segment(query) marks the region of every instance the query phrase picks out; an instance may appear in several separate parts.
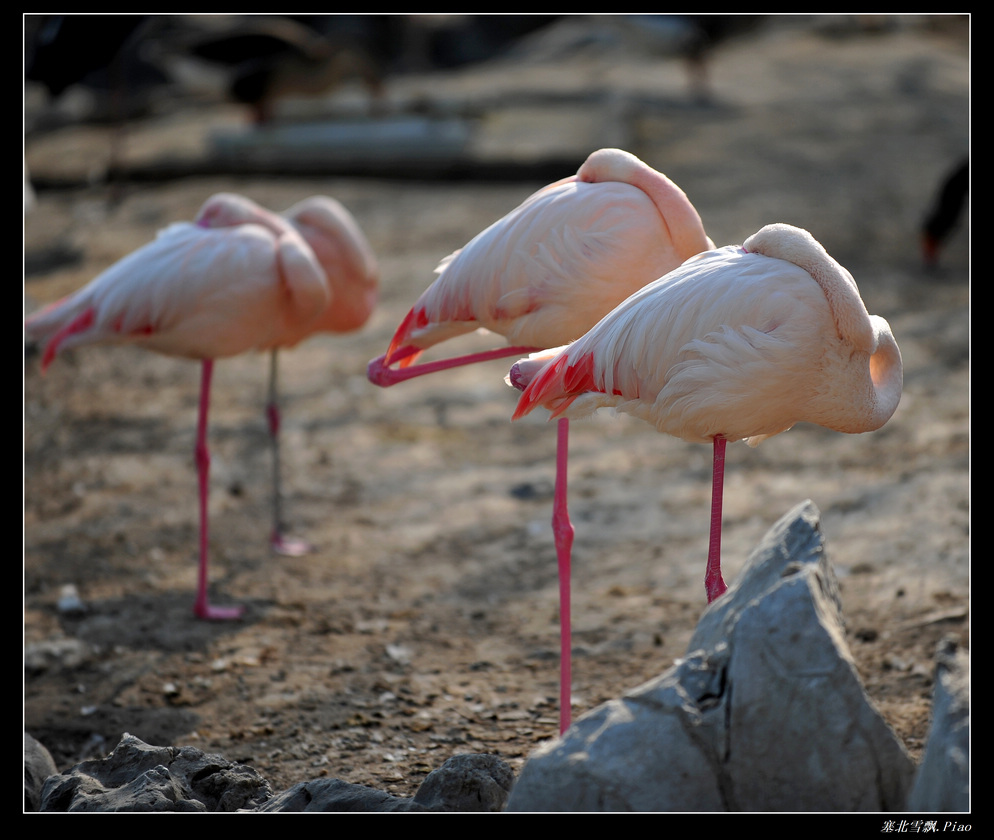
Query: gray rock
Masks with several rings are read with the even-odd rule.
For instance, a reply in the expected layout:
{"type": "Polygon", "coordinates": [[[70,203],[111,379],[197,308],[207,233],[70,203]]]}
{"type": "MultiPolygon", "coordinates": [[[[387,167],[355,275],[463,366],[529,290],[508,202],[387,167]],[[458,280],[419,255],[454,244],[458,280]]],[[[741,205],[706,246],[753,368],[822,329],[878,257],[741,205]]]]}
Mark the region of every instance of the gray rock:
{"type": "Polygon", "coordinates": [[[126,732],[114,751],[104,759],[83,762],[65,774],[51,776],[44,782],[40,811],[231,811],[256,808],[272,797],[270,785],[251,768],[230,762],[218,755],[208,754],[191,747],[152,747],[126,732]]]}
{"type": "Polygon", "coordinates": [[[770,530],[728,592],[705,611],[684,658],[664,674],[579,718],[564,737],[539,750],[527,763],[509,799],[508,811],[882,811],[903,809],[915,768],[900,742],[867,699],[845,642],[837,582],[825,556],[817,509],[809,500],[789,512],[770,530]]]}
{"type": "Polygon", "coordinates": [[[513,769],[499,757],[483,754],[465,754],[451,757],[442,766],[428,775],[415,794],[414,802],[432,811],[463,812],[498,812],[504,809],[514,782],[513,769]]]}
{"type": "Polygon", "coordinates": [[[371,788],[334,779],[318,780],[299,784],[265,804],[260,811],[356,812],[495,812],[503,809],[513,783],[513,772],[508,764],[496,756],[477,754],[455,755],[426,777],[413,799],[397,797],[371,788]]]}
{"type": "Polygon", "coordinates": [[[35,811],[39,808],[43,783],[47,777],[58,774],[58,770],[50,753],[44,746],[28,733],[24,731],[24,811],[35,811]]]}
{"type": "Polygon", "coordinates": [[[25,673],[35,675],[43,673],[54,668],[74,668],[85,662],[90,654],[90,647],[85,643],[77,639],[56,639],[25,645],[24,652],[24,665],[25,673]]]}
{"type": "Polygon", "coordinates": [[[938,649],[932,724],[924,755],[908,803],[908,810],[928,812],[970,812],[970,730],[969,661],[965,652],[958,651],[955,639],[945,639],[938,649]]]}
{"type": "Polygon", "coordinates": [[[298,784],[269,801],[258,810],[266,812],[388,812],[425,811],[430,810],[414,804],[412,800],[399,797],[361,785],[348,783],[338,779],[321,779],[298,784]]]}
{"type": "Polygon", "coordinates": [[[274,797],[268,782],[250,768],[189,747],[153,747],[126,733],[114,751],[104,759],[85,762],[60,775],[45,748],[25,732],[25,810],[60,811],[149,811],[208,812],[229,811],[294,812],[358,812],[501,811],[514,781],[511,767],[497,756],[469,754],[452,757],[425,779],[414,798],[405,798],[333,778],[304,782],[274,797]]]}

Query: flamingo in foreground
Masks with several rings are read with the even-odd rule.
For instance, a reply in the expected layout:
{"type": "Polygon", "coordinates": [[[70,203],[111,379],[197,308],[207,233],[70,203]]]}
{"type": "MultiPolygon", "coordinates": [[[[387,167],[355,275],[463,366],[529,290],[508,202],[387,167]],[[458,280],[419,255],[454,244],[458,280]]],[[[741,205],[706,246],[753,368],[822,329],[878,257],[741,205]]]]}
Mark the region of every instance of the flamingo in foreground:
{"type": "Polygon", "coordinates": [[[306,543],[283,536],[279,479],[279,413],[276,398],[277,349],[292,347],[318,330],[343,332],[359,328],[368,318],[377,298],[377,268],[369,246],[353,218],[337,200],[318,196],[299,202],[280,216],[239,195],[222,193],[207,199],[194,222],[174,223],[160,232],[155,240],[119,261],[79,291],[43,309],[25,321],[26,338],[46,344],[41,362],[43,374],[60,351],[88,343],[130,343],[167,355],[198,359],[203,363],[196,449],[200,513],[199,580],[194,612],[199,618],[221,620],[240,618],[244,608],[211,606],[207,592],[208,548],[207,490],[210,456],[205,436],[214,359],[256,350],[271,350],[268,415],[274,465],[274,522],[271,545],[281,553],[296,555],[308,550],[306,543]]]}
{"type": "Polygon", "coordinates": [[[513,418],[521,418],[539,405],[551,410],[553,417],[580,417],[606,405],[641,418],[665,433],[693,443],[712,443],[714,453],[710,544],[704,585],[709,603],[726,591],[720,568],[721,505],[726,441],[744,439],[751,447],[804,421],[851,434],[877,430],[892,416],[900,400],[903,380],[901,354],[887,321],[868,314],[852,276],[807,231],[784,224],[767,225],[740,246],[726,246],[700,255],[626,299],[584,336],[568,346],[533,355],[514,364],[506,380],[523,391],[513,418]]]}
{"type": "MultiPolygon", "coordinates": [[[[422,294],[396,331],[386,353],[369,363],[368,376],[376,385],[389,386],[417,376],[462,365],[553,347],[580,337],[621,300],[698,253],[713,247],[695,208],[676,184],[626,151],[605,148],[591,154],[575,174],[542,188],[439,264],[437,280],[422,294]],[[482,327],[505,337],[510,346],[433,362],[412,364],[426,348],[482,327]]],[[[568,421],[558,425],[556,486],[552,519],[559,567],[561,644],[560,732],[568,728],[570,717],[570,555],[573,533],[566,502],[566,463],[568,443],[568,421]]]]}

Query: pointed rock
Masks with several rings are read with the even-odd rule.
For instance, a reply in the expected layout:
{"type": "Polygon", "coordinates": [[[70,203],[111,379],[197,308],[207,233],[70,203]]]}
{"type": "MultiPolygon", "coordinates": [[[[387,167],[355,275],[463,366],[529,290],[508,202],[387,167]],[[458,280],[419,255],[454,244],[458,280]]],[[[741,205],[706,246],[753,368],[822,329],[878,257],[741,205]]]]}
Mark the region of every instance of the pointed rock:
{"type": "Polygon", "coordinates": [[[958,650],[955,639],[944,639],[937,654],[937,662],[932,724],[922,762],[909,799],[908,810],[923,812],[970,812],[970,728],[969,661],[965,652],[958,650]]]}
{"type": "Polygon", "coordinates": [[[817,508],[808,500],[785,515],[764,538],[731,588],[705,611],[684,658],[666,673],[579,718],[563,737],[539,750],[526,764],[510,798],[507,811],[882,811],[903,809],[915,770],[907,752],[866,696],[845,641],[837,582],[825,555],[817,508]]]}

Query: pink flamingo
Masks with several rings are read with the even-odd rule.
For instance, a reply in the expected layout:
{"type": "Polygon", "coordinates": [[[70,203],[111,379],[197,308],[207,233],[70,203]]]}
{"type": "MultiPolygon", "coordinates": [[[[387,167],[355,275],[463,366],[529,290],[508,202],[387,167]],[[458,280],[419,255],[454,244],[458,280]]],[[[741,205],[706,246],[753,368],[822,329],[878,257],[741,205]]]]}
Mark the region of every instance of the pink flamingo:
{"type": "Polygon", "coordinates": [[[194,613],[204,619],[226,620],[241,617],[244,608],[211,606],[207,591],[208,553],[207,489],[210,458],[206,435],[213,360],[255,350],[271,350],[268,415],[274,466],[272,547],[283,554],[299,554],[308,549],[306,543],[283,536],[280,499],[276,350],[292,347],[318,330],[343,332],[359,328],[367,319],[377,299],[377,267],[369,247],[355,221],[336,200],[312,196],[278,216],[242,196],[222,193],[207,199],[194,222],[174,223],[160,232],[155,240],[117,262],[81,290],[44,308],[25,322],[26,338],[46,344],[41,362],[43,374],[60,351],[84,344],[131,343],[162,354],[202,360],[202,376],[196,448],[200,515],[199,577],[194,613]]]}
{"type": "Polygon", "coordinates": [[[702,254],[632,295],[581,338],[567,346],[524,358],[512,367],[507,381],[523,391],[513,418],[520,418],[539,405],[551,410],[553,417],[580,417],[608,405],[649,422],[660,431],[693,443],[712,443],[714,455],[710,544],[704,584],[709,603],[726,591],[720,568],[721,505],[726,441],[744,439],[751,447],[804,421],[851,434],[877,430],[894,414],[901,396],[903,379],[901,353],[886,320],[868,314],[853,278],[808,232],[782,223],[763,227],[740,247],[728,246],[702,254]]]}
{"type": "MultiPolygon", "coordinates": [[[[389,386],[413,377],[457,366],[553,347],[579,337],[628,295],[705,249],[714,248],[694,207],[676,184],[629,153],[616,149],[602,149],[591,154],[576,174],[546,186],[439,264],[437,280],[423,293],[398,328],[385,354],[370,362],[368,376],[376,385],[389,386]],[[511,346],[412,366],[424,349],[482,327],[503,336],[511,346]]],[[[559,568],[561,641],[560,732],[570,723],[570,556],[573,534],[566,501],[567,422],[558,424],[556,485],[552,520],[559,568]]]]}

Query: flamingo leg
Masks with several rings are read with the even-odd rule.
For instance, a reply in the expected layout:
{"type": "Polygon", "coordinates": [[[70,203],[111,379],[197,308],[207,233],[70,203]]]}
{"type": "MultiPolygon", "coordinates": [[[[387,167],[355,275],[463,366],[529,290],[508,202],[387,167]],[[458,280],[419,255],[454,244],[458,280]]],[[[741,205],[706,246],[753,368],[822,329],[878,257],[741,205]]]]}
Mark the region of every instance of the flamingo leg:
{"type": "Polygon", "coordinates": [[[314,547],[305,540],[288,536],[284,532],[282,513],[281,466],[279,435],[281,419],[278,400],[278,350],[272,349],[270,359],[270,367],[269,390],[266,410],[272,455],[273,481],[273,528],[270,541],[274,551],[280,555],[293,557],[302,556],[312,551],[314,547]]]}
{"type": "Polygon", "coordinates": [[[569,519],[567,501],[567,465],[569,420],[560,417],[557,428],[557,456],[556,477],[552,523],[558,562],[560,607],[560,735],[569,728],[571,721],[571,550],[574,534],[574,528],[569,519]]]}
{"type": "MultiPolygon", "coordinates": [[[[380,356],[370,362],[367,371],[369,381],[382,387],[387,387],[412,378],[447,369],[510,356],[520,356],[535,352],[537,348],[527,347],[505,347],[416,365],[400,368],[391,368],[386,360],[386,354],[380,356]]],[[[407,347],[392,354],[390,364],[421,352],[419,348],[407,347]]]]}
{"type": "Polygon", "coordinates": [[[210,456],[207,441],[207,422],[211,382],[214,361],[206,358],[202,363],[202,377],[195,456],[198,470],[198,479],[200,523],[199,570],[197,595],[194,607],[194,614],[199,618],[211,620],[230,620],[240,618],[244,611],[244,607],[218,607],[210,605],[207,592],[209,556],[208,543],[208,487],[210,456]]]}
{"type": "MultiPolygon", "coordinates": [[[[560,599],[560,734],[565,732],[571,721],[571,597],[570,592],[571,552],[574,530],[568,515],[567,492],[568,420],[562,417],[558,422],[556,483],[552,521],[558,564],[560,599]]],[[[392,353],[388,365],[386,353],[368,364],[367,375],[370,382],[384,388],[415,377],[470,364],[513,356],[521,356],[536,352],[538,348],[528,347],[506,347],[422,364],[396,368],[390,366],[420,353],[421,349],[408,346],[392,353]]]]}
{"type": "Polygon", "coordinates": [[[722,502],[726,439],[720,435],[713,438],[713,448],[714,452],[709,551],[705,579],[705,586],[708,603],[712,602],[726,591],[727,587],[723,580],[720,565],[720,551],[722,518],[722,502]]]}

